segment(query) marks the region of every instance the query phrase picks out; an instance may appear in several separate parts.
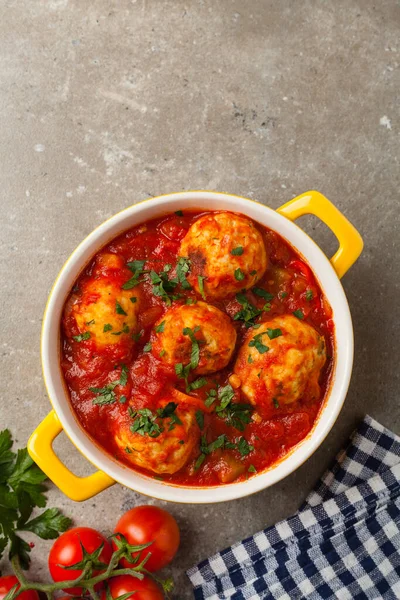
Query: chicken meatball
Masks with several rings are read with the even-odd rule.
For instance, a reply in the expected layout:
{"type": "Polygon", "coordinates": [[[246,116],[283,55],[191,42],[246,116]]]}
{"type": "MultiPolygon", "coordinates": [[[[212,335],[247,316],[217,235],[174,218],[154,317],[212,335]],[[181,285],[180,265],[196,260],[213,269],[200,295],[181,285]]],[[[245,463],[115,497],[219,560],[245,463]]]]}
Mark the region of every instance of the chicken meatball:
{"type": "Polygon", "coordinates": [[[326,360],[325,341],[313,327],[291,315],[283,315],[261,324],[259,328],[249,331],[240,350],[234,368],[234,372],[239,378],[241,382],[241,390],[250,402],[256,405],[268,407],[274,405],[292,404],[301,398],[316,399],[320,396],[319,377],[326,360]]]}
{"type": "Polygon", "coordinates": [[[236,341],[236,332],[229,317],[214,306],[201,302],[191,305],[182,305],[170,308],[156,324],[152,334],[152,353],[166,364],[173,366],[179,363],[186,365],[197,361],[192,349],[198,345],[199,352],[197,365],[190,370],[194,374],[205,374],[217,371],[225,367],[228,363],[234,350],[236,341]]]}
{"type": "Polygon", "coordinates": [[[181,243],[179,255],[190,259],[190,271],[188,275],[188,280],[198,293],[209,298],[219,299],[251,287],[264,276],[267,266],[267,256],[262,236],[250,219],[229,212],[221,212],[206,215],[200,218],[192,224],[181,243]]]}
{"type": "Polygon", "coordinates": [[[195,408],[185,405],[178,405],[165,398],[160,403],[159,411],[152,411],[145,409],[138,411],[133,418],[119,422],[114,435],[115,440],[119,448],[126,453],[126,458],[133,464],[158,474],[173,474],[180,470],[188,461],[195,446],[198,442],[200,435],[200,431],[195,418],[195,408]]]}
{"type": "Polygon", "coordinates": [[[90,332],[91,338],[99,345],[115,344],[137,330],[139,303],[140,305],[138,294],[132,290],[122,290],[120,286],[110,278],[101,277],[90,281],[84,287],[82,294],[72,308],[72,312],[75,318],[80,333],[90,332]]]}

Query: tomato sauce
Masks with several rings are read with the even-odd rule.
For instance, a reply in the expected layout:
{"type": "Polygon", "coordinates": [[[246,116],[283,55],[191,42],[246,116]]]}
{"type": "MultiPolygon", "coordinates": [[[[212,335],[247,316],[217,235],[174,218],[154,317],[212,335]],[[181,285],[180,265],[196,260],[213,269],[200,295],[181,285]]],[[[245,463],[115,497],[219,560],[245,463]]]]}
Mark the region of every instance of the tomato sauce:
{"type": "MultiPolygon", "coordinates": [[[[119,343],[97,346],[92,339],[78,339],[80,333],[71,308],[77,302],[83,289],[99,274],[114,284],[121,286],[133,275],[125,264],[133,261],[146,260],[146,270],[162,271],[165,265],[171,265],[171,274],[177,265],[179,247],[191,224],[206,212],[184,211],[184,214],[172,214],[150,221],[126,231],[113,240],[94,257],[77,280],[65,304],[61,330],[61,364],[72,405],[79,423],[97,444],[119,461],[137,470],[171,483],[189,486],[213,486],[243,480],[263,471],[281,459],[311,431],[328,391],[334,358],[334,327],[331,309],[311,270],[298,253],[276,232],[257,224],[257,228],[262,234],[269,262],[266,273],[257,285],[274,295],[256,322],[264,322],[278,315],[301,312],[304,321],[314,327],[325,339],[327,359],[320,376],[321,397],[315,401],[300,400],[291,404],[257,409],[258,419],[247,424],[241,432],[204,404],[210,390],[228,384],[237,353],[247,329],[244,321],[232,320],[237,333],[236,350],[228,366],[219,372],[205,376],[208,384],[190,393],[204,409],[203,436],[209,443],[223,434],[233,443],[243,436],[254,449],[247,455],[243,455],[236,449],[217,449],[209,454],[199,468],[193,467],[200,453],[199,446],[193,451],[193,455],[183,468],[173,475],[156,476],[151,472],[132,466],[125,452],[118,447],[114,438],[115,429],[120,418],[127,418],[127,411],[156,407],[159,399],[170,385],[185,392],[184,382],[176,376],[175,371],[159,361],[151,353],[145,351],[153,326],[169,308],[163,298],[154,294],[148,277],[144,276],[138,286],[142,298],[139,321],[140,336],[121,336],[119,343]],[[118,400],[100,406],[93,403],[93,394],[89,388],[102,388],[111,381],[120,380],[123,364],[129,374],[118,388],[118,400]],[[102,267],[101,256],[112,253],[118,257],[122,266],[118,268],[102,267]]],[[[206,300],[233,318],[243,308],[234,296],[220,301],[206,300]]],[[[173,301],[173,305],[186,302],[188,298],[200,300],[195,291],[179,289],[180,298],[173,301]]],[[[265,301],[249,290],[245,293],[249,301],[258,308],[265,307],[265,301]]],[[[249,403],[235,388],[233,402],[249,403]]]]}

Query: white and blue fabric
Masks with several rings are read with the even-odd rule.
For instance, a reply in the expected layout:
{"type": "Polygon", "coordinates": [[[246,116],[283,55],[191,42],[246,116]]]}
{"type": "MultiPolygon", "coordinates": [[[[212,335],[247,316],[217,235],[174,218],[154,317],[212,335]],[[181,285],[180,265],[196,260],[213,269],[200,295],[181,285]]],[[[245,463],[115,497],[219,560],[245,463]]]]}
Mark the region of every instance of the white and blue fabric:
{"type": "Polygon", "coordinates": [[[305,599],[314,600],[337,598],[341,600],[400,599],[400,438],[373,419],[367,416],[352,436],[348,447],[339,454],[331,468],[326,472],[297,514],[268,528],[209,558],[187,572],[194,587],[195,600],[305,599]]]}

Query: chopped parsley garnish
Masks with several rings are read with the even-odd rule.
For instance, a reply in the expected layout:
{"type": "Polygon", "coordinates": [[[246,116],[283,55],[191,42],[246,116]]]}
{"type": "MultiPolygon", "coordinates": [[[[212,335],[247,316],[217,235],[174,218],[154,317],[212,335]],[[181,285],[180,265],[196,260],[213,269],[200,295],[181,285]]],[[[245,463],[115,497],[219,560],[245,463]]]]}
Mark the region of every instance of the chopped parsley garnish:
{"type": "Polygon", "coordinates": [[[189,390],[194,390],[199,389],[204,386],[208,383],[206,378],[205,377],[201,377],[193,381],[188,387],[191,389],[189,390]]]}
{"type": "Polygon", "coordinates": [[[164,349],[160,352],[159,356],[162,357],[166,354],[166,350],[164,349]]]}
{"type": "Polygon", "coordinates": [[[183,330],[183,335],[188,336],[192,343],[190,367],[193,370],[197,368],[199,362],[200,350],[199,343],[194,334],[200,330],[200,326],[196,326],[193,330],[187,326],[183,330]]]}
{"type": "Polygon", "coordinates": [[[131,433],[137,433],[143,436],[147,435],[150,437],[158,437],[164,430],[164,428],[155,422],[158,415],[154,415],[150,409],[144,408],[138,410],[134,415],[134,422],[130,427],[131,433]]]}
{"type": "Polygon", "coordinates": [[[112,332],[111,335],[118,336],[124,333],[125,334],[129,333],[130,329],[128,328],[130,327],[125,324],[124,323],[122,330],[121,330],[117,332],[112,332]]]}
{"type": "Polygon", "coordinates": [[[176,213],[175,214],[178,216],[183,216],[183,212],[182,210],[178,210],[174,212],[176,213]]]}
{"type": "Polygon", "coordinates": [[[150,409],[144,408],[136,411],[130,410],[129,415],[134,421],[130,428],[133,433],[137,433],[143,436],[147,435],[150,437],[157,437],[165,431],[164,424],[156,421],[159,420],[169,419],[168,428],[168,432],[174,429],[176,424],[181,425],[182,421],[178,417],[175,412],[178,405],[174,402],[170,402],[162,408],[158,409],[154,414],[150,409]]]}
{"type": "Polygon", "coordinates": [[[126,396],[124,395],[119,398],[119,402],[122,404],[125,404],[127,400],[126,396]]]}
{"type": "Polygon", "coordinates": [[[261,288],[257,287],[254,287],[252,290],[256,295],[262,298],[268,302],[274,299],[274,295],[261,288]]]}
{"type": "MultiPolygon", "coordinates": [[[[127,382],[128,378],[128,370],[126,366],[122,364],[120,379],[114,381],[107,384],[102,388],[93,387],[89,387],[89,389],[92,393],[97,394],[97,397],[92,401],[93,405],[103,405],[110,404],[114,403],[117,399],[114,390],[118,385],[125,386],[127,382]]],[[[125,402],[127,397],[123,396],[120,398],[125,398],[125,402]]]]}
{"type": "Polygon", "coordinates": [[[304,319],[304,314],[301,309],[299,309],[294,311],[293,310],[293,315],[302,320],[304,319]]]}
{"type": "Polygon", "coordinates": [[[189,305],[196,304],[196,300],[192,298],[187,298],[185,302],[186,305],[189,305]]]}
{"type": "Polygon", "coordinates": [[[147,342],[143,348],[143,351],[146,352],[150,352],[152,349],[152,345],[149,341],[148,344],[147,342]]]}
{"type": "Polygon", "coordinates": [[[95,320],[93,319],[87,322],[86,323],[87,327],[88,326],[95,324],[95,320]]]}
{"type": "Polygon", "coordinates": [[[137,342],[138,341],[139,341],[141,337],[144,333],[144,330],[141,330],[140,332],[132,334],[132,339],[137,342]]]}
{"type": "Polygon", "coordinates": [[[249,465],[248,470],[249,473],[256,473],[257,471],[254,465],[250,464],[252,465],[249,465]]]}
{"type": "Polygon", "coordinates": [[[140,280],[140,276],[148,272],[142,268],[145,264],[146,260],[135,260],[127,263],[127,267],[131,270],[133,274],[131,278],[121,286],[123,290],[128,290],[133,288],[137,286],[143,279],[140,280]]]}
{"type": "Polygon", "coordinates": [[[311,301],[313,298],[313,294],[312,290],[307,290],[305,297],[307,301],[311,301]]]}
{"type": "Polygon", "coordinates": [[[171,265],[165,265],[163,271],[157,274],[155,271],[150,271],[150,280],[153,285],[152,290],[153,294],[162,298],[169,307],[172,303],[172,301],[177,299],[181,296],[172,294],[178,284],[178,279],[169,279],[168,272],[170,271],[171,265]]]}
{"type": "Polygon", "coordinates": [[[204,427],[204,414],[201,410],[197,410],[195,414],[196,420],[198,425],[200,429],[203,429],[204,427]]]}
{"type": "Polygon", "coordinates": [[[283,299],[288,296],[288,293],[286,292],[281,292],[280,294],[280,298],[283,299]]]}
{"type": "Polygon", "coordinates": [[[118,301],[116,301],[116,313],[122,315],[127,316],[127,314],[118,301]]]}
{"type": "Polygon", "coordinates": [[[205,406],[209,408],[217,398],[217,391],[214,389],[212,389],[208,391],[207,394],[205,401],[205,406]]]}
{"type": "Polygon", "coordinates": [[[237,441],[231,442],[225,434],[222,434],[213,441],[208,443],[204,435],[201,437],[200,448],[201,453],[197,459],[194,466],[195,470],[199,469],[205,460],[206,456],[218,449],[229,449],[236,450],[244,457],[251,453],[254,449],[254,447],[248,443],[246,439],[242,437],[237,441]]]}
{"type": "Polygon", "coordinates": [[[267,330],[267,334],[270,340],[272,340],[278,337],[282,336],[282,332],[280,328],[273,329],[269,328],[267,330]]]}
{"type": "Polygon", "coordinates": [[[112,330],[113,328],[111,324],[105,324],[103,328],[103,333],[105,333],[112,330]]]}
{"type": "Polygon", "coordinates": [[[236,268],[238,269],[235,269],[234,274],[235,278],[237,281],[241,281],[245,278],[245,274],[243,272],[240,268],[236,268]]]}
{"type": "Polygon", "coordinates": [[[186,276],[190,269],[190,262],[189,258],[184,257],[180,257],[178,261],[176,270],[177,278],[183,290],[191,290],[192,288],[191,284],[187,281],[186,276]]]}
{"type": "Polygon", "coordinates": [[[164,332],[165,324],[165,320],[155,327],[155,329],[156,333],[160,333],[164,332]]]}
{"type": "Polygon", "coordinates": [[[87,331],[81,334],[74,336],[73,335],[73,339],[77,342],[80,342],[85,341],[91,338],[91,333],[87,331]]]}
{"type": "Polygon", "coordinates": [[[267,332],[261,332],[263,333],[256,334],[253,338],[249,343],[249,347],[255,347],[261,355],[269,351],[269,347],[262,343],[262,336],[267,334],[267,332]]]}
{"type": "Polygon", "coordinates": [[[130,297],[131,304],[132,303],[136,303],[137,301],[137,297],[134,296],[130,297]]]}
{"type": "Polygon", "coordinates": [[[194,465],[194,470],[196,470],[196,471],[200,468],[204,461],[206,457],[206,454],[202,453],[201,453],[197,459],[194,465]]]}
{"type": "Polygon", "coordinates": [[[279,408],[279,406],[280,406],[278,401],[277,398],[274,397],[273,400],[273,404],[275,408],[279,408]]]}
{"type": "Polygon", "coordinates": [[[235,320],[239,320],[244,321],[246,327],[254,326],[255,320],[262,312],[255,306],[249,302],[246,296],[242,293],[236,294],[236,299],[238,303],[242,305],[242,309],[235,314],[233,318],[235,320]]]}
{"type": "Polygon", "coordinates": [[[242,246],[237,246],[231,250],[231,254],[236,256],[240,256],[242,255],[244,251],[242,246]]]}
{"type": "Polygon", "coordinates": [[[251,415],[253,411],[253,407],[251,405],[242,403],[236,403],[232,402],[234,395],[234,391],[231,385],[229,384],[226,386],[218,389],[218,399],[220,403],[216,408],[215,411],[219,417],[225,420],[228,425],[234,427],[240,431],[244,431],[246,425],[251,422],[251,415]]]}
{"type": "Polygon", "coordinates": [[[254,362],[252,357],[249,353],[248,357],[248,361],[246,361],[250,364],[254,362]]]}
{"type": "Polygon", "coordinates": [[[239,441],[238,443],[237,441],[237,448],[241,456],[246,456],[251,453],[254,449],[254,446],[250,445],[244,437],[241,437],[239,441]]]}
{"type": "Polygon", "coordinates": [[[197,280],[198,278],[198,282],[199,292],[204,301],[205,299],[206,301],[206,297],[204,289],[204,281],[206,278],[207,277],[198,275],[197,280]]]}

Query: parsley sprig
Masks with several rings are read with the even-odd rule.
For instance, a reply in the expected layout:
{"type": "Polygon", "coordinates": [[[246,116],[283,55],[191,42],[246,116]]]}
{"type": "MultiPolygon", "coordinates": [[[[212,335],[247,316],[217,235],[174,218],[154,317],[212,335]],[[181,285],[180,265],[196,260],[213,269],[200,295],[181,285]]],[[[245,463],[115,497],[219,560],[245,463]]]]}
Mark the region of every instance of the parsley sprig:
{"type": "Polygon", "coordinates": [[[143,269],[143,268],[147,260],[135,260],[127,263],[127,267],[131,270],[132,276],[129,280],[122,285],[122,289],[127,290],[131,289],[135,287],[142,281],[144,281],[144,278],[140,279],[140,275],[141,276],[149,272],[143,269]]]}
{"type": "Polygon", "coordinates": [[[128,370],[126,365],[122,365],[120,378],[117,380],[106,384],[103,388],[91,387],[88,389],[93,393],[98,395],[92,402],[95,405],[105,405],[114,403],[117,399],[114,389],[118,386],[125,386],[127,382],[128,378],[128,370]]]}
{"type": "Polygon", "coordinates": [[[33,461],[29,456],[26,448],[18,450],[16,455],[11,449],[13,444],[10,430],[2,430],[0,434],[0,557],[8,545],[10,559],[17,556],[22,568],[28,569],[30,561],[31,546],[17,534],[21,531],[31,532],[43,539],[54,539],[71,525],[71,520],[63,515],[57,508],[46,509],[34,518],[30,518],[35,507],[45,508],[47,500],[44,494],[46,490],[45,482],[47,477],[33,461]]]}

